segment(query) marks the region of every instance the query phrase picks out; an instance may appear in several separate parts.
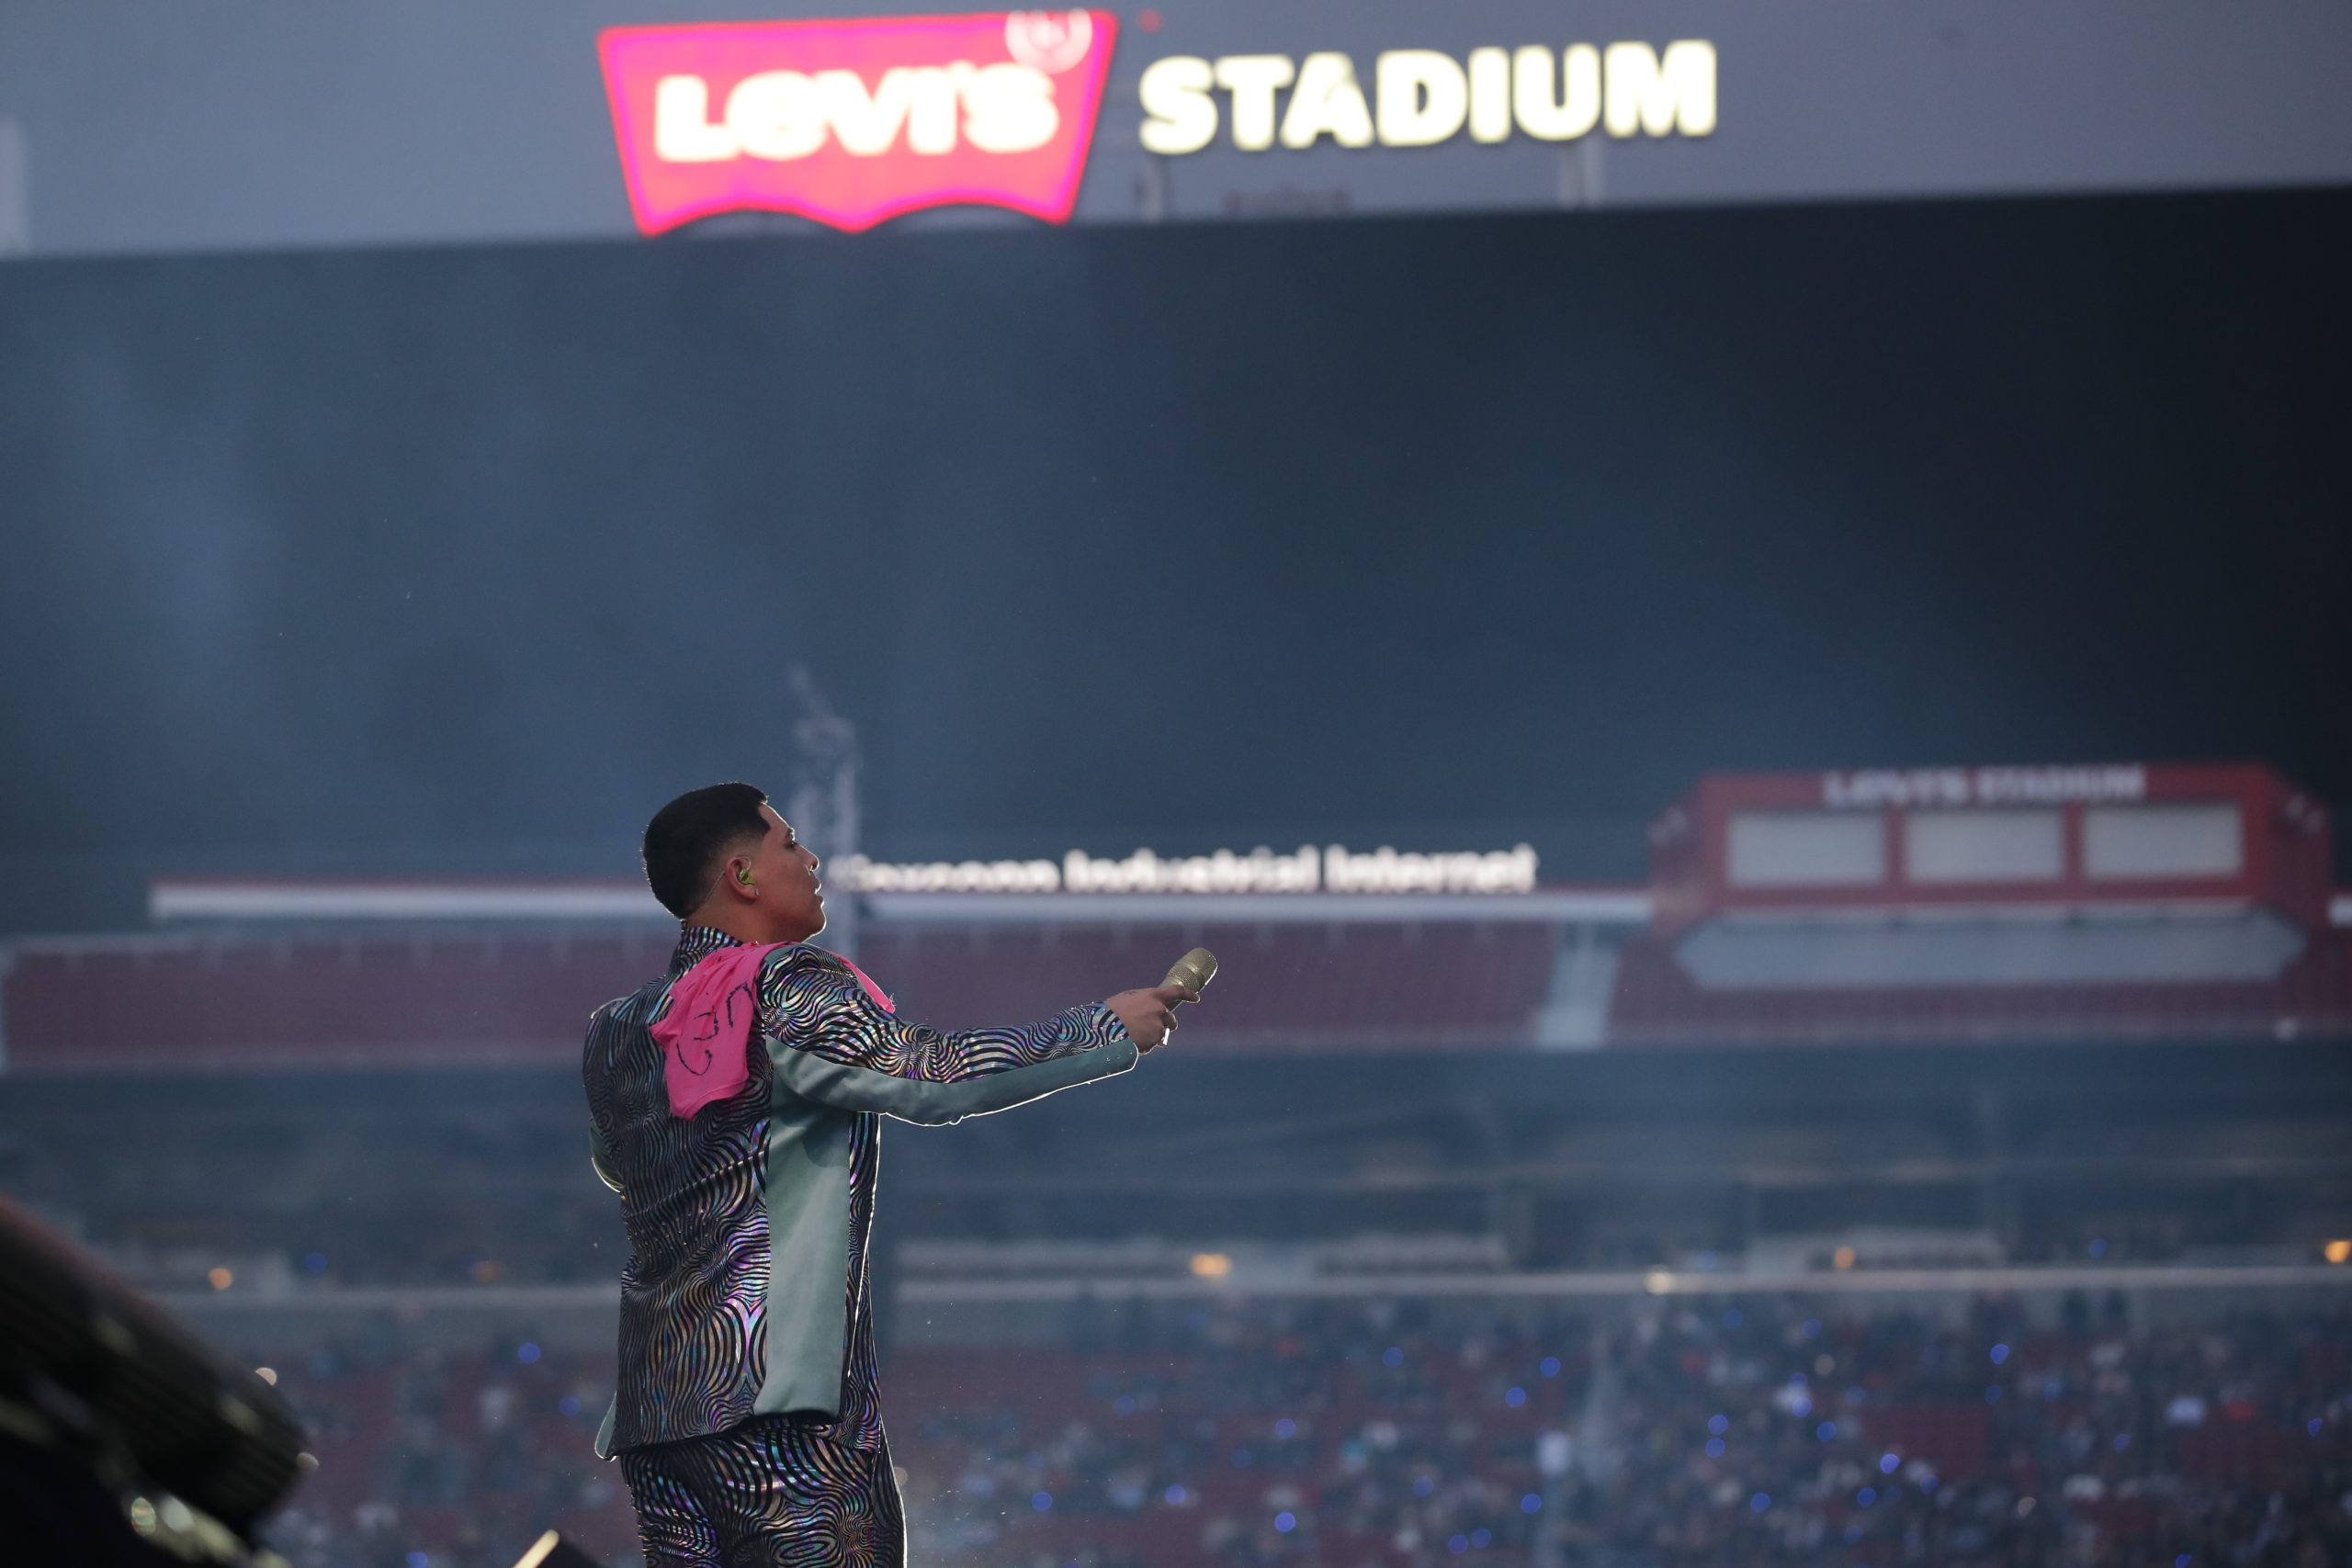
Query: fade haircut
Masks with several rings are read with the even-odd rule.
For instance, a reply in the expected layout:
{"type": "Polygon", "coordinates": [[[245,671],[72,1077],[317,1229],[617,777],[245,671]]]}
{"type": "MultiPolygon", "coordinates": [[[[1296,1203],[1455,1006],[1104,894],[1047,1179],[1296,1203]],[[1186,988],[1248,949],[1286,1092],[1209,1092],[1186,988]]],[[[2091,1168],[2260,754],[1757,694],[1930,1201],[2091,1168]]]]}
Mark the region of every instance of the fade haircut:
{"type": "Polygon", "coordinates": [[[673,799],[657,812],[646,829],[642,848],[643,866],[653,895],[662,906],[682,921],[689,919],[708,897],[721,859],[745,839],[763,839],[770,828],[760,808],[768,799],[763,792],[744,783],[724,783],[690,791],[673,799]]]}

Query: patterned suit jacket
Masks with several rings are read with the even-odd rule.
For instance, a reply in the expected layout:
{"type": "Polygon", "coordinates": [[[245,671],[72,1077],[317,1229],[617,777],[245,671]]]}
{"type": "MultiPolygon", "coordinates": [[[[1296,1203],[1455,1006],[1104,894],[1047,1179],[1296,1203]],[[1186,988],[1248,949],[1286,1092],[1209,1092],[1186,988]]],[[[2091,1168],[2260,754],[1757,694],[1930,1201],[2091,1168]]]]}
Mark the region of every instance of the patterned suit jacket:
{"type": "Polygon", "coordinates": [[[1106,1007],[1091,1002],[1029,1028],[944,1032],[903,1021],[875,998],[842,959],[806,943],[771,951],[760,964],[759,1017],[744,1089],[683,1120],[669,1109],[662,1049],[650,1031],[668,1005],[672,985],[707,953],[736,939],[703,927],[684,931],[666,975],[593,1015],[582,1058],[595,1168],[621,1198],[631,1254],[623,1274],[617,1391],[595,1443],[598,1454],[721,1432],[754,1416],[781,1415],[861,1448],[882,1446],[865,1261],[878,1157],[878,1116],[933,1125],[997,1111],[1134,1067],[1137,1046],[1106,1007]]]}

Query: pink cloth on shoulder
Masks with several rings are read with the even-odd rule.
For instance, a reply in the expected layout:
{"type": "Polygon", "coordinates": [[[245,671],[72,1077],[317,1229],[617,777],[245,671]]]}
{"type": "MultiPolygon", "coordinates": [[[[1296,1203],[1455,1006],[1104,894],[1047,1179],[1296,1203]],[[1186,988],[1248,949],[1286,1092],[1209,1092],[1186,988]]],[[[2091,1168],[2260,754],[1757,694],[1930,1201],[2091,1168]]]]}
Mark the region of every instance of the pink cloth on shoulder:
{"type": "MultiPolygon", "coordinates": [[[[724,946],[707,954],[672,986],[668,1011],[650,1028],[656,1042],[663,1047],[665,1088],[673,1114],[690,1120],[703,1106],[736,1096],[750,1078],[750,1039],[758,1021],[758,979],[764,956],[785,943],[724,946]]],[[[857,965],[843,957],[842,961],[870,998],[887,1012],[896,1012],[893,1003],[857,965]]]]}

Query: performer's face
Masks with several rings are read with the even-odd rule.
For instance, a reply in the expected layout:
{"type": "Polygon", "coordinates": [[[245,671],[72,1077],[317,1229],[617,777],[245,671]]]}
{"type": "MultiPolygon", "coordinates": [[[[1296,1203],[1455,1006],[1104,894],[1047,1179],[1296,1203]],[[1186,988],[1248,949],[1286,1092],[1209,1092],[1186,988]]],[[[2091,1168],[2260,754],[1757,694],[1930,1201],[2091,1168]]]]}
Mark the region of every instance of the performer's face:
{"type": "Polygon", "coordinates": [[[772,806],[763,805],[760,810],[769,825],[767,835],[743,857],[749,861],[767,924],[780,941],[803,941],[820,932],[827,922],[819,876],[820,858],[806,847],[772,806]]]}

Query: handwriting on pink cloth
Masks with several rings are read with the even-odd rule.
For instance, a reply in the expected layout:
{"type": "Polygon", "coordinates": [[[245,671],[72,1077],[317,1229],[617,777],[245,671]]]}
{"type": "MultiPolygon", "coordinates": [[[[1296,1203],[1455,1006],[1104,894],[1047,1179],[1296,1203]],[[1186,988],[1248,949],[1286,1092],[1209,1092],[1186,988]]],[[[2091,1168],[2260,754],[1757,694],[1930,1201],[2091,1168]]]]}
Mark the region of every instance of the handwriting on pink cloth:
{"type": "MultiPolygon", "coordinates": [[[[729,945],[710,952],[672,986],[668,1010],[650,1030],[663,1049],[665,1086],[672,1112],[682,1119],[691,1118],[704,1106],[736,1096],[750,1078],[750,1041],[758,1019],[758,983],[764,956],[784,943],[729,945]]],[[[830,953],[850,970],[868,997],[886,1012],[895,1012],[894,1004],[854,963],[830,953]]]]}

